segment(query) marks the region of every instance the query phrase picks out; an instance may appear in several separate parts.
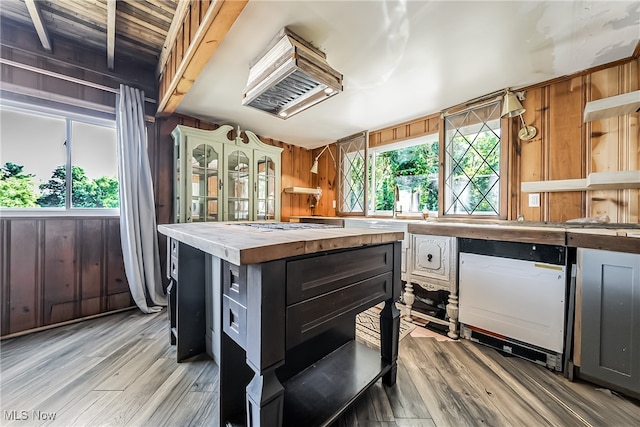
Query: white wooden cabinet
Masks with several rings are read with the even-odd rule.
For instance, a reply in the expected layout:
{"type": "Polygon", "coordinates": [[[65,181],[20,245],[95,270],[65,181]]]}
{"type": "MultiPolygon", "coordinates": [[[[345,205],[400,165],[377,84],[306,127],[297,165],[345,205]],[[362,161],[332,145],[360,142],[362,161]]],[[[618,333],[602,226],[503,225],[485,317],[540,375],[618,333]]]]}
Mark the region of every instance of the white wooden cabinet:
{"type": "Polygon", "coordinates": [[[409,234],[410,250],[408,260],[405,291],[403,297],[407,313],[411,315],[450,327],[448,334],[451,338],[458,338],[458,297],[457,274],[457,242],[455,237],[439,236],[416,234],[409,234]],[[416,311],[412,311],[412,306],[415,301],[414,288],[415,284],[429,291],[445,290],[449,292],[448,301],[446,308],[448,320],[441,319],[416,311]]]}
{"type": "Polygon", "coordinates": [[[403,295],[404,309],[405,314],[441,324],[449,327],[448,336],[455,339],[459,336],[458,310],[457,251],[457,241],[455,237],[414,234],[408,234],[408,225],[410,221],[361,217],[363,218],[344,218],[344,227],[376,228],[403,231],[405,236],[402,245],[401,279],[406,282],[403,295]],[[446,306],[447,320],[431,316],[411,309],[415,301],[414,289],[416,285],[430,291],[443,290],[449,292],[448,301],[446,306]]]}
{"type": "Polygon", "coordinates": [[[264,144],[251,131],[235,131],[231,125],[224,125],[212,131],[197,129],[179,125],[171,132],[174,139],[174,218],[176,222],[226,221],[251,220],[280,220],[281,148],[264,144]],[[235,133],[235,138],[228,138],[235,133]]]}

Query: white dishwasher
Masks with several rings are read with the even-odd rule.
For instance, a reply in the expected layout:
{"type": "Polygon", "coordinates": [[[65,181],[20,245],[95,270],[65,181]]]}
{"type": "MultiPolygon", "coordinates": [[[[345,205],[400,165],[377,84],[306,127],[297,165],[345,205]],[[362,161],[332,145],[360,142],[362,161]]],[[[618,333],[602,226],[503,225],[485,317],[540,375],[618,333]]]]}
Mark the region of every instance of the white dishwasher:
{"type": "Polygon", "coordinates": [[[565,307],[567,284],[566,247],[560,246],[492,241],[473,239],[459,239],[459,320],[461,324],[461,335],[466,338],[530,360],[561,372],[565,329],[565,307]]]}

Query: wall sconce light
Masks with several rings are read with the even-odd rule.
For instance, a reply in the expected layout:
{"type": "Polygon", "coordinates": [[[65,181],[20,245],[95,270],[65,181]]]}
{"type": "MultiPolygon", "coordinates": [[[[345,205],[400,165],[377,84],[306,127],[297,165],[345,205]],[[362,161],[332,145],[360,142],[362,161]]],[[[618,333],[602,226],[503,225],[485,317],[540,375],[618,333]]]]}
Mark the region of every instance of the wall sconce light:
{"type": "Polygon", "coordinates": [[[511,118],[519,116],[523,127],[518,131],[518,137],[522,140],[528,141],[534,138],[537,132],[535,127],[526,125],[522,115],[527,110],[525,110],[515,94],[507,89],[503,99],[501,117],[507,116],[511,118]]]}
{"type": "MultiPolygon", "coordinates": [[[[316,174],[318,173],[318,161],[321,156],[329,147],[329,145],[326,145],[317,157],[316,157],[312,167],[310,170],[311,173],[316,174]]],[[[336,168],[337,167],[336,160],[331,150],[329,149],[328,153],[329,152],[333,160],[334,164],[334,168],[336,168]]]]}

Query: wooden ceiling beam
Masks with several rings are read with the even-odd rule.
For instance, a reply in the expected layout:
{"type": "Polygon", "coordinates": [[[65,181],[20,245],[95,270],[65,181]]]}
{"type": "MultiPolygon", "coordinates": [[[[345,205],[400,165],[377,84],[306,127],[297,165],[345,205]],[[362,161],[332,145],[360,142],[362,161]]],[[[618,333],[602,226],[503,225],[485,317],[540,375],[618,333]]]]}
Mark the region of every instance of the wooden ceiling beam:
{"type": "Polygon", "coordinates": [[[38,6],[34,0],[25,0],[26,5],[33,24],[43,47],[47,52],[52,53],[52,46],[51,41],[38,6]]]}
{"type": "MultiPolygon", "coordinates": [[[[249,0],[214,0],[209,7],[188,47],[174,73],[163,73],[160,79],[169,79],[169,82],[161,81],[160,87],[165,86],[166,90],[162,91],[157,113],[159,115],[172,115],[183,98],[192,86],[198,76],[246,5],[249,0]]],[[[165,64],[163,72],[167,68],[165,64]]]]}
{"type": "Polygon", "coordinates": [[[114,71],[115,44],[116,11],[116,0],[107,0],[107,64],[110,71],[114,71]]]}

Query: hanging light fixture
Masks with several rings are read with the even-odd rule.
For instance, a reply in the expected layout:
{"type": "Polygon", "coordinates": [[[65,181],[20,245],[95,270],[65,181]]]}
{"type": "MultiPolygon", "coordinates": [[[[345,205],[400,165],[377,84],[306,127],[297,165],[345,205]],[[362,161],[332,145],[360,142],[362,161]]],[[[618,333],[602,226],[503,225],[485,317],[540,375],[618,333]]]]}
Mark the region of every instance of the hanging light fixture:
{"type": "Polygon", "coordinates": [[[536,128],[532,126],[528,126],[525,122],[522,115],[527,110],[525,110],[515,94],[507,89],[503,99],[501,117],[507,116],[511,118],[519,116],[522,126],[518,133],[518,137],[522,140],[528,141],[534,138],[537,132],[536,128]]]}
{"type": "MultiPolygon", "coordinates": [[[[326,145],[316,158],[310,170],[311,173],[316,174],[318,173],[318,161],[321,156],[329,147],[329,145],[326,145]]],[[[336,168],[337,167],[336,160],[331,150],[329,148],[329,152],[333,160],[334,164],[334,168],[336,168]]]]}

